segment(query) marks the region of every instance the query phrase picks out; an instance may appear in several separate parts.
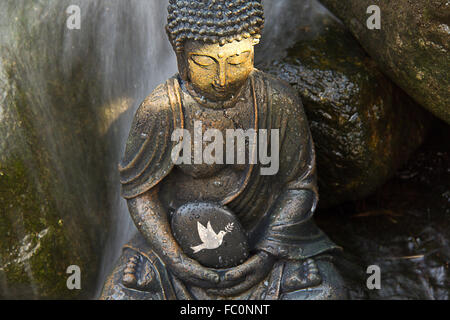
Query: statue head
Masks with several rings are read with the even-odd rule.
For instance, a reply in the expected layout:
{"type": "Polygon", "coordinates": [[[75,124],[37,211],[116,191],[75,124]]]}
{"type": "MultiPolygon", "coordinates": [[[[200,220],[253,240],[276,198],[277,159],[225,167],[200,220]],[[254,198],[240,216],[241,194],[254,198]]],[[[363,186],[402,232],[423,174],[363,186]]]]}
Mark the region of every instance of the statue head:
{"type": "Polygon", "coordinates": [[[197,93],[211,100],[226,100],[238,92],[245,83],[254,67],[254,46],[259,43],[264,23],[263,7],[260,0],[194,0],[188,1],[170,0],[168,22],[166,29],[171,43],[176,53],[180,75],[186,81],[190,82],[197,93]]]}

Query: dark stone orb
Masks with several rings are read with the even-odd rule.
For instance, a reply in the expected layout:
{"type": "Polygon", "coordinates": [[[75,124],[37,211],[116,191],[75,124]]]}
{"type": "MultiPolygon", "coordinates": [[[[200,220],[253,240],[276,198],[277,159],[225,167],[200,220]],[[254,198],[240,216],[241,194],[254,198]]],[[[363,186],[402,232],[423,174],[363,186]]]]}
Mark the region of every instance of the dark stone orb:
{"type": "Polygon", "coordinates": [[[248,239],[245,231],[236,217],[228,210],[218,205],[207,203],[190,203],[180,207],[172,217],[172,231],[175,238],[187,256],[197,261],[206,267],[218,269],[225,269],[237,266],[245,262],[249,255],[248,239]]]}

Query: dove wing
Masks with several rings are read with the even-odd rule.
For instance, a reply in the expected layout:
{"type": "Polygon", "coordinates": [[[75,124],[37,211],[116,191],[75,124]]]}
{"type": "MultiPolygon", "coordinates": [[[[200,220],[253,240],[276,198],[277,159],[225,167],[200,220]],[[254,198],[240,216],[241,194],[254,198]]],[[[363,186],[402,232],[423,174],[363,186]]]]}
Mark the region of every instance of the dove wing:
{"type": "MultiPolygon", "coordinates": [[[[202,242],[206,244],[210,243],[213,238],[215,234],[211,234],[210,230],[205,227],[199,222],[198,223],[198,230],[199,236],[202,242]]],[[[208,227],[210,224],[211,223],[208,223],[208,227]]]]}
{"type": "Polygon", "coordinates": [[[210,232],[212,236],[216,236],[217,234],[212,227],[210,220],[207,225],[207,228],[209,232],[210,232]]]}

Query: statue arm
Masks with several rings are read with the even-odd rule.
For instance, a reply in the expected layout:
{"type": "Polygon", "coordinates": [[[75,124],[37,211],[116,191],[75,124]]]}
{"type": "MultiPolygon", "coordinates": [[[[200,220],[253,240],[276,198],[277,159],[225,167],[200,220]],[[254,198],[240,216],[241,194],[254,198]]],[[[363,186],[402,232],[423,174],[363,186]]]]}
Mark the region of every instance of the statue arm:
{"type": "Polygon", "coordinates": [[[153,93],[145,99],[137,111],[132,124],[129,136],[127,141],[125,153],[119,165],[120,181],[122,185],[121,195],[126,199],[132,199],[137,197],[152,189],[170,173],[174,166],[171,155],[175,143],[170,139],[175,129],[182,128],[182,116],[179,111],[169,99],[170,93],[169,85],[165,84],[157,87],[153,93]]]}
{"type": "Polygon", "coordinates": [[[280,146],[280,170],[275,179],[283,191],[275,202],[265,219],[261,224],[256,248],[267,252],[277,257],[295,260],[307,258],[336,247],[314,223],[313,218],[319,199],[317,185],[316,161],[314,145],[305,113],[301,102],[296,92],[287,85],[277,91],[283,93],[275,96],[280,98],[274,100],[272,109],[280,113],[280,123],[276,123],[272,127],[281,127],[280,146]]]}
{"type": "Polygon", "coordinates": [[[219,280],[218,274],[213,270],[205,268],[195,261],[189,258],[184,254],[174,238],[171,231],[168,214],[158,197],[159,188],[158,186],[144,194],[132,199],[128,200],[129,211],[132,218],[139,231],[144,237],[156,254],[162,259],[169,269],[172,272],[180,279],[188,283],[207,288],[211,288],[216,287],[219,280]]]}
{"type": "Polygon", "coordinates": [[[328,242],[326,237],[314,223],[312,218],[317,201],[317,198],[314,192],[310,190],[286,190],[277,200],[273,208],[256,247],[259,250],[265,251],[279,258],[294,260],[304,259],[317,254],[316,249],[322,250],[317,247],[316,239],[323,238],[328,242]]]}
{"type": "Polygon", "coordinates": [[[184,255],[172,234],[167,211],[159,199],[159,184],[172,170],[174,165],[170,155],[174,145],[170,137],[174,130],[181,127],[181,115],[170,101],[170,87],[166,84],[160,86],[142,103],[135,116],[130,132],[124,156],[119,166],[119,170],[122,187],[122,195],[127,201],[130,214],[140,232],[155,252],[164,262],[169,270],[188,283],[194,283],[201,286],[214,287],[219,280],[218,274],[212,270],[206,269],[193,260],[184,255]]]}
{"type": "Polygon", "coordinates": [[[318,203],[318,197],[316,177],[314,149],[313,149],[312,141],[304,146],[308,149],[301,161],[305,164],[302,168],[302,172],[299,177],[286,184],[284,190],[273,205],[267,218],[263,223],[263,231],[256,247],[277,257],[294,260],[299,259],[303,259],[316,254],[318,249],[320,251],[332,244],[328,239],[316,225],[313,220],[313,216],[318,203]]]}
{"type": "Polygon", "coordinates": [[[181,250],[172,235],[171,236],[168,214],[160,202],[157,192],[159,188],[155,187],[154,189],[142,195],[127,201],[130,214],[139,231],[150,244],[152,248],[161,259],[175,262],[180,259],[181,250]]]}

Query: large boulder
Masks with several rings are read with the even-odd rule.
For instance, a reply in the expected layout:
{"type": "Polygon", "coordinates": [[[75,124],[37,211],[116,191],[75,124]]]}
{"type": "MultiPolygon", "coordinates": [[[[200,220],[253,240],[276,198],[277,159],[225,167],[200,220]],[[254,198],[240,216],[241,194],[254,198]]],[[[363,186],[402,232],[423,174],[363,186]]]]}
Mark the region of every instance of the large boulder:
{"type": "Polygon", "coordinates": [[[429,117],[416,103],[379,71],[375,63],[363,50],[344,26],[328,13],[315,11],[312,26],[302,26],[295,45],[290,48],[282,58],[261,65],[260,68],[289,82],[301,95],[310,124],[317,152],[317,157],[321,205],[326,208],[347,201],[352,201],[366,197],[388,180],[422,142],[426,132],[429,117]]]}
{"type": "Polygon", "coordinates": [[[419,103],[438,117],[450,123],[450,62],[449,58],[450,28],[448,24],[450,17],[450,7],[448,1],[438,0],[406,0],[388,1],[358,0],[321,0],[321,2],[340,18],[356,37],[363,47],[378,64],[381,70],[385,73],[419,103]],[[369,30],[366,23],[371,15],[366,13],[369,6],[377,4],[381,10],[381,30],[369,30]]]}
{"type": "Polygon", "coordinates": [[[62,2],[48,4],[25,1],[0,3],[2,38],[0,44],[0,140],[0,298],[44,298],[48,299],[90,297],[95,289],[102,251],[109,226],[106,188],[105,145],[101,140],[99,127],[103,122],[98,112],[92,108],[91,94],[99,90],[96,79],[86,77],[86,68],[90,62],[77,57],[67,71],[61,68],[62,55],[65,51],[63,39],[66,3],[62,2]],[[69,290],[65,283],[70,275],[65,273],[70,265],[78,265],[81,270],[81,290],[69,290]]]}

